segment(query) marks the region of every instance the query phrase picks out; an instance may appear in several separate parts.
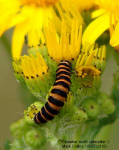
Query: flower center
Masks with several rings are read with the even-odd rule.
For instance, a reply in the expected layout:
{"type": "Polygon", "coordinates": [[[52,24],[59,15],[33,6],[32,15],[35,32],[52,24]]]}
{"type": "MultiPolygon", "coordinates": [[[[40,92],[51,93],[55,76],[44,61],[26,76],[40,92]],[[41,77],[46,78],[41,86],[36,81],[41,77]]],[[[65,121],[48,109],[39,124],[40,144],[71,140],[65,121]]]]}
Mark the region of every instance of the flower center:
{"type": "Polygon", "coordinates": [[[39,7],[43,7],[54,6],[55,4],[58,0],[21,0],[19,1],[23,4],[21,5],[31,5],[39,7]]]}
{"type": "Polygon", "coordinates": [[[101,72],[99,70],[92,66],[82,66],[77,70],[78,76],[79,76],[83,78],[85,78],[87,76],[91,77],[100,75],[101,72]]]}
{"type": "Polygon", "coordinates": [[[95,80],[99,81],[98,80],[98,78],[101,73],[99,70],[92,66],[81,66],[81,67],[76,70],[76,71],[78,75],[81,79],[81,85],[82,83],[83,87],[90,88],[92,87],[94,79],[95,80]]]}

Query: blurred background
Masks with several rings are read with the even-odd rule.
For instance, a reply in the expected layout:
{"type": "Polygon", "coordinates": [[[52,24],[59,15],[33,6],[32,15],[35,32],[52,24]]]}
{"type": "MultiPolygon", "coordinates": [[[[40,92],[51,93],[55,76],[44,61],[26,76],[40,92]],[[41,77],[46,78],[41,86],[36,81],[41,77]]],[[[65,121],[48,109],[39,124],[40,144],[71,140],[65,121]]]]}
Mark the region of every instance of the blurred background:
{"type": "MultiPolygon", "coordinates": [[[[6,139],[12,140],[12,137],[10,133],[10,126],[13,122],[17,120],[21,117],[23,117],[23,113],[26,108],[27,110],[27,106],[23,102],[21,97],[23,96],[19,92],[20,89],[19,84],[15,79],[12,64],[12,60],[10,57],[9,53],[6,49],[6,48],[2,43],[2,41],[0,41],[0,148],[3,150],[4,150],[4,143],[6,139]]],[[[102,138],[110,141],[110,142],[107,146],[106,150],[119,150],[119,119],[117,119],[115,123],[107,126],[102,129],[100,133],[96,138],[98,140],[102,140],[104,139],[100,138],[101,134],[105,131],[107,136],[102,138]]],[[[110,63],[106,69],[102,77],[103,83],[104,83],[102,87],[101,86],[101,91],[107,92],[109,95],[111,88],[111,86],[113,82],[113,78],[112,76],[115,71],[117,68],[117,66],[115,62],[112,58],[110,58],[107,63],[110,63]]],[[[7,40],[11,42],[11,32],[10,30],[5,33],[6,34],[8,39],[7,40]]],[[[30,95],[30,90],[29,93],[30,95]]]]}

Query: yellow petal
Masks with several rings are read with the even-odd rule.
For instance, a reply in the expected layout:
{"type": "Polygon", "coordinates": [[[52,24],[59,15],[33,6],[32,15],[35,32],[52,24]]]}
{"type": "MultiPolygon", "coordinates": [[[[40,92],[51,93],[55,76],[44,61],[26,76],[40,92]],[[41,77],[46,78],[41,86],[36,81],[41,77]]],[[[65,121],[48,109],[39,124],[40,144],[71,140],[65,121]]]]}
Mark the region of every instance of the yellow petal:
{"type": "Polygon", "coordinates": [[[23,22],[25,23],[22,23],[16,26],[13,34],[12,47],[12,52],[14,61],[15,59],[19,59],[19,58],[21,54],[22,48],[24,41],[24,35],[26,35],[26,34],[29,29],[28,22],[23,22]]]}
{"type": "Polygon", "coordinates": [[[14,16],[13,15],[12,20],[9,25],[8,28],[10,28],[20,23],[21,23],[27,19],[27,16],[21,15],[22,14],[18,14],[14,16]]]}
{"type": "Polygon", "coordinates": [[[25,16],[29,19],[29,23],[31,26],[31,28],[39,30],[38,29],[40,28],[41,30],[43,22],[43,18],[46,19],[44,17],[46,12],[44,11],[42,11],[46,8],[42,9],[44,8],[39,8],[27,6],[25,6],[22,8],[21,15],[25,16]]]}
{"type": "Polygon", "coordinates": [[[12,19],[12,16],[20,10],[18,8],[16,9],[11,10],[13,9],[9,9],[9,12],[7,9],[4,13],[4,11],[0,13],[0,37],[2,35],[4,31],[8,28],[8,26],[12,19]]]}
{"type": "Polygon", "coordinates": [[[34,28],[38,30],[38,29],[42,29],[43,22],[43,18],[45,14],[45,11],[44,13],[42,8],[40,8],[38,9],[37,7],[36,10],[35,10],[31,19],[32,28],[34,28]]]}
{"type": "Polygon", "coordinates": [[[15,14],[20,10],[20,5],[19,1],[11,0],[12,1],[4,0],[0,0],[0,37],[7,28],[9,24],[10,23],[13,16],[15,14]]]}
{"type": "Polygon", "coordinates": [[[35,29],[31,29],[28,33],[28,46],[32,47],[33,45],[34,47],[38,45],[40,41],[39,42],[39,37],[38,33],[39,31],[35,29]]]}
{"type": "Polygon", "coordinates": [[[112,35],[110,41],[110,45],[115,47],[116,46],[119,44],[119,21],[116,26],[115,30],[112,35]]]}
{"type": "Polygon", "coordinates": [[[92,16],[91,14],[92,18],[95,18],[99,16],[104,14],[105,12],[106,14],[106,10],[102,9],[97,9],[99,10],[95,10],[92,14],[92,16]]]}
{"type": "Polygon", "coordinates": [[[84,46],[85,42],[91,43],[91,44],[95,42],[95,41],[103,32],[109,28],[109,23],[110,25],[109,20],[109,14],[105,14],[96,19],[90,24],[89,25],[84,32],[82,39],[82,43],[84,46]]]}
{"type": "Polygon", "coordinates": [[[0,13],[1,18],[0,19],[0,37],[6,29],[9,24],[11,20],[11,18],[11,17],[13,17],[8,14],[4,14],[2,17],[0,13]]]}
{"type": "Polygon", "coordinates": [[[43,7],[43,22],[44,26],[48,26],[49,24],[49,19],[50,21],[53,17],[52,12],[53,14],[53,12],[52,8],[48,8],[44,9],[43,7]]]}
{"type": "Polygon", "coordinates": [[[25,16],[29,17],[33,16],[35,9],[38,9],[36,7],[28,6],[26,5],[22,7],[20,15],[21,14],[25,16]]]}
{"type": "Polygon", "coordinates": [[[20,1],[16,0],[9,0],[11,1],[7,0],[0,0],[0,13],[2,13],[3,14],[9,12],[8,13],[12,11],[13,12],[15,12],[15,10],[19,9],[21,4],[20,1]],[[9,10],[9,11],[8,11],[8,10],[9,10]]]}

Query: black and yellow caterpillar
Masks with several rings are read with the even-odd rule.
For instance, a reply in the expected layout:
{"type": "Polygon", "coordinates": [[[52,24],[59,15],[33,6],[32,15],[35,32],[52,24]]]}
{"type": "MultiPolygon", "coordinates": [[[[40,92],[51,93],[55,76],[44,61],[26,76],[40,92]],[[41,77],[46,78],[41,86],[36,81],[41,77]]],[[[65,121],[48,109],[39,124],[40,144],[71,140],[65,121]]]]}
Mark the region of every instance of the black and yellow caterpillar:
{"type": "Polygon", "coordinates": [[[67,97],[67,95],[70,89],[71,82],[70,77],[71,79],[71,63],[68,61],[60,61],[60,62],[56,71],[56,79],[50,94],[48,98],[48,100],[45,104],[37,114],[35,114],[34,118],[34,122],[38,124],[46,123],[46,122],[51,120],[55,117],[54,116],[58,114],[61,108],[62,108],[67,97]]]}

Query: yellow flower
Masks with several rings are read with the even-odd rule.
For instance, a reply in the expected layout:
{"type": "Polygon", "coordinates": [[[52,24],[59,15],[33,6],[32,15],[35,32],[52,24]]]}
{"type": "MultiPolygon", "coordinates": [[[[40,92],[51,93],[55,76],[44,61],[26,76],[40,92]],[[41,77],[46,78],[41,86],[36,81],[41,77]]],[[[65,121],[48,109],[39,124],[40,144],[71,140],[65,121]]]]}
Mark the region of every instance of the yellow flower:
{"type": "Polygon", "coordinates": [[[37,51],[36,56],[33,56],[31,53],[30,56],[25,55],[20,57],[20,59],[15,61],[16,62],[13,62],[14,71],[15,77],[16,77],[18,81],[25,83],[32,93],[37,97],[44,97],[44,92],[49,91],[49,90],[48,86],[49,88],[48,82],[46,78],[48,77],[50,71],[49,70],[48,66],[45,61],[42,55],[38,52],[37,51]]]}
{"type": "Polygon", "coordinates": [[[119,31],[119,1],[117,0],[98,0],[96,1],[100,8],[92,13],[92,18],[97,18],[93,21],[92,21],[86,29],[83,35],[83,38],[82,41],[84,45],[86,40],[88,42],[90,43],[93,43],[105,30],[109,29],[110,31],[110,37],[111,35],[110,42],[111,46],[116,47],[114,46],[118,46],[119,42],[119,37],[118,39],[119,31]]]}
{"type": "Polygon", "coordinates": [[[46,37],[47,46],[48,50],[48,53],[51,58],[57,62],[61,61],[62,60],[66,60],[70,61],[72,60],[76,60],[80,52],[81,43],[82,35],[82,25],[79,26],[78,22],[74,21],[73,22],[72,27],[70,33],[72,34],[67,33],[66,30],[66,25],[63,19],[62,23],[61,32],[61,36],[58,36],[58,35],[54,26],[53,23],[50,24],[48,28],[47,27],[45,31],[46,37]]]}
{"type": "Polygon", "coordinates": [[[76,14],[78,14],[78,12],[73,6],[75,5],[72,5],[71,0],[23,0],[0,0],[0,36],[8,29],[14,26],[15,26],[14,32],[13,35],[12,48],[13,58],[16,59],[20,59],[19,58],[24,41],[24,36],[28,34],[28,45],[30,46],[34,46],[34,47],[38,45],[40,41],[44,42],[44,38],[42,32],[43,27],[48,25],[48,24],[50,20],[54,20],[59,31],[59,22],[61,22],[62,18],[64,18],[69,21],[67,22],[70,26],[69,22],[71,22],[71,18],[69,17],[77,18],[81,18],[81,16],[76,14]]]}
{"type": "Polygon", "coordinates": [[[31,54],[30,58],[29,56],[25,55],[21,58],[22,65],[24,76],[24,77],[29,79],[38,77],[43,78],[43,74],[47,74],[48,70],[48,66],[46,65],[45,61],[40,53],[36,53],[37,58],[36,56],[36,58],[31,54]]]}
{"type": "Polygon", "coordinates": [[[92,88],[90,87],[97,85],[97,81],[98,82],[103,71],[104,71],[106,58],[106,48],[107,47],[103,46],[102,47],[98,49],[99,48],[94,49],[94,43],[93,45],[87,44],[85,42],[85,44],[82,49],[80,54],[79,55],[79,56],[76,63],[75,69],[77,76],[81,79],[81,83],[84,87],[88,88],[92,88]]]}

